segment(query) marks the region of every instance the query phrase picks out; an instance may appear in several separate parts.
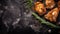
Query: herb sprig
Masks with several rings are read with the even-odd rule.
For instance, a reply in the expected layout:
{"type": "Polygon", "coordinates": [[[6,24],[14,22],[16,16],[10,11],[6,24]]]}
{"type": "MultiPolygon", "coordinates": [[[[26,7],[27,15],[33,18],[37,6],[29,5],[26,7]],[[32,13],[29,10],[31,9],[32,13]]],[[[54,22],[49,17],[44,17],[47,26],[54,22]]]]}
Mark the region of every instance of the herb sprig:
{"type": "Polygon", "coordinates": [[[27,0],[27,5],[29,10],[32,6],[33,0],[27,0]]]}
{"type": "Polygon", "coordinates": [[[60,28],[60,26],[55,25],[43,19],[35,13],[33,11],[32,14],[34,17],[40,21],[42,21],[39,23],[45,24],[52,27],[53,28],[60,28]]]}

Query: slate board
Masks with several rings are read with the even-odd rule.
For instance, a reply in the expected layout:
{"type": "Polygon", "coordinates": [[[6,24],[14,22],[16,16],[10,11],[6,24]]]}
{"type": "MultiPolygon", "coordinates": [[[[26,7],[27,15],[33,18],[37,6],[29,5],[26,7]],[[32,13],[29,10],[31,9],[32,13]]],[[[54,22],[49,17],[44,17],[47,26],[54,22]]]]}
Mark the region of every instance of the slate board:
{"type": "MultiPolygon", "coordinates": [[[[58,33],[58,29],[53,29],[48,27],[48,26],[40,24],[38,21],[38,20],[35,19],[32,15],[32,10],[27,10],[25,7],[25,1],[27,0],[0,0],[1,7],[0,5],[1,9],[0,7],[0,24],[1,22],[0,26],[1,25],[0,29],[0,33],[4,33],[2,34],[9,33],[7,34],[12,33],[19,33],[17,32],[22,33],[26,33],[30,34],[28,33],[35,34],[48,34],[48,30],[52,29],[50,30],[52,30],[50,34],[52,33],[56,33],[54,32],[58,33]],[[1,12],[2,12],[2,13],[1,14],[1,12]]],[[[35,1],[36,1],[37,0],[35,0],[35,1]]]]}

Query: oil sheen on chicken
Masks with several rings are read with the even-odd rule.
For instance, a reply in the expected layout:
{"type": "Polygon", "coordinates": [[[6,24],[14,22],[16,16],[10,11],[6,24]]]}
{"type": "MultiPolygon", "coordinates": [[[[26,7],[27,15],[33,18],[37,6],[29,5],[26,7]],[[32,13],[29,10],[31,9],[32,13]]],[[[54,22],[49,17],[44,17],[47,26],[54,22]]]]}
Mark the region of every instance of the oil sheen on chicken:
{"type": "Polygon", "coordinates": [[[34,8],[36,12],[40,15],[42,15],[46,13],[46,10],[43,3],[39,2],[35,2],[34,8]]]}
{"type": "Polygon", "coordinates": [[[47,13],[44,17],[48,20],[52,22],[56,22],[56,20],[58,16],[59,12],[58,8],[55,8],[53,9],[47,13]]]}

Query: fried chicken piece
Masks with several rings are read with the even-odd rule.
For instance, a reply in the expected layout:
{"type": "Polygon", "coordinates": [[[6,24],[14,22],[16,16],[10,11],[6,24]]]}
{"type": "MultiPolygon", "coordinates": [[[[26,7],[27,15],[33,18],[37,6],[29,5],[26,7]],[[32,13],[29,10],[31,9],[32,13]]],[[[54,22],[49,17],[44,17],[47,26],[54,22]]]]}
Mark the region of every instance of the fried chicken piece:
{"type": "Polygon", "coordinates": [[[58,16],[59,12],[58,8],[56,8],[52,9],[52,10],[48,12],[49,13],[44,16],[47,20],[48,20],[52,22],[56,22],[56,20],[58,16]]]}
{"type": "Polygon", "coordinates": [[[45,5],[46,3],[46,8],[51,9],[55,6],[55,4],[54,0],[46,0],[45,5]]]}
{"type": "Polygon", "coordinates": [[[58,1],[58,8],[60,12],[60,1],[58,1]]]}
{"type": "Polygon", "coordinates": [[[35,11],[40,15],[42,15],[46,13],[46,10],[43,3],[39,2],[36,2],[34,6],[35,11]]]}

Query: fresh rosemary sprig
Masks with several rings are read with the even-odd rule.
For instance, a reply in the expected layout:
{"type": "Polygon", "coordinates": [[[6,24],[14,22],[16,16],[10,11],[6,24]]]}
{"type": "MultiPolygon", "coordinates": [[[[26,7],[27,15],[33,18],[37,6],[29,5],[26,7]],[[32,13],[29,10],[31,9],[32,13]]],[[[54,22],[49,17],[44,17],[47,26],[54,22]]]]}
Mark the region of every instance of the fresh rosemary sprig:
{"type": "Polygon", "coordinates": [[[26,0],[27,2],[27,7],[29,10],[32,6],[33,0],[26,0]]]}
{"type": "Polygon", "coordinates": [[[45,24],[52,27],[53,28],[60,28],[60,26],[55,25],[43,19],[36,14],[37,13],[32,12],[32,15],[37,19],[42,22],[39,23],[45,24]]]}

